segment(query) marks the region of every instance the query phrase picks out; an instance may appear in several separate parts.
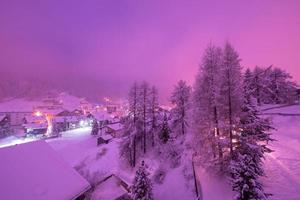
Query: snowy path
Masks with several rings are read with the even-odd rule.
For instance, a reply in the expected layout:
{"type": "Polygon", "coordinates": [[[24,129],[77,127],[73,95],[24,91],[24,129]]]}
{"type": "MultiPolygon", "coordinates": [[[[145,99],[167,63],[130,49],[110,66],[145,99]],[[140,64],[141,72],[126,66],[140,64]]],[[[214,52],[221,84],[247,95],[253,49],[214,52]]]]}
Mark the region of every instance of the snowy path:
{"type": "Polygon", "coordinates": [[[274,200],[300,200],[300,133],[300,116],[273,116],[274,127],[278,130],[273,133],[273,138],[278,140],[274,142],[269,146],[276,151],[266,156],[265,167],[267,176],[264,181],[266,187],[266,191],[271,193],[274,195],[269,199],[274,200]]]}

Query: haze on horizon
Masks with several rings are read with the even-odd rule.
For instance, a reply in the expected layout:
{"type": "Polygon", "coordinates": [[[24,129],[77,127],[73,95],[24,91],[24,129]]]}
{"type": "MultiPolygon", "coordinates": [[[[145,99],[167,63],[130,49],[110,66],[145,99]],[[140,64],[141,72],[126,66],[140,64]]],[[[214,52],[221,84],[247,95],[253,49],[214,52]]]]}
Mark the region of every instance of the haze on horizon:
{"type": "Polygon", "coordinates": [[[266,66],[272,65],[283,68],[291,74],[296,81],[300,82],[300,55],[300,42],[299,38],[300,32],[300,1],[237,1],[130,1],[77,1],[53,0],[41,1],[1,0],[0,5],[0,78],[10,75],[23,79],[40,79],[69,88],[85,95],[94,95],[98,93],[105,96],[122,97],[127,94],[128,87],[135,81],[145,80],[157,86],[164,102],[168,99],[174,84],[181,79],[186,80],[192,85],[204,49],[210,41],[220,46],[228,39],[241,55],[243,67],[266,66]]]}

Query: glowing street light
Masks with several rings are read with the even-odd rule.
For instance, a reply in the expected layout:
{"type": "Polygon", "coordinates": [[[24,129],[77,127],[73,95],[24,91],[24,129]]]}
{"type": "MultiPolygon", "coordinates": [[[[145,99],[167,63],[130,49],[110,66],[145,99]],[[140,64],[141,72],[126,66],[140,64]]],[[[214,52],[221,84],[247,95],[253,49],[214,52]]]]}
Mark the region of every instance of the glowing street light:
{"type": "Polygon", "coordinates": [[[38,111],[37,111],[33,114],[38,117],[42,116],[42,112],[38,111]]]}

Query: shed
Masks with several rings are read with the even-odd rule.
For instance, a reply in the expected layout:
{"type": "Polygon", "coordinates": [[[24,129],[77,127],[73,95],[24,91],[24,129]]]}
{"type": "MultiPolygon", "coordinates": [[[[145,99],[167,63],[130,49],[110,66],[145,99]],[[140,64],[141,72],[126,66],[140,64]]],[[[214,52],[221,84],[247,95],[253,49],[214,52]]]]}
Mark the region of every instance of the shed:
{"type": "Polygon", "coordinates": [[[110,135],[102,135],[104,136],[100,136],[97,140],[97,146],[101,144],[108,144],[109,142],[113,137],[110,135]]]}
{"type": "Polygon", "coordinates": [[[123,126],[122,124],[118,122],[118,123],[109,124],[105,126],[105,132],[108,134],[112,135],[114,137],[120,137],[122,136],[123,126]]]}

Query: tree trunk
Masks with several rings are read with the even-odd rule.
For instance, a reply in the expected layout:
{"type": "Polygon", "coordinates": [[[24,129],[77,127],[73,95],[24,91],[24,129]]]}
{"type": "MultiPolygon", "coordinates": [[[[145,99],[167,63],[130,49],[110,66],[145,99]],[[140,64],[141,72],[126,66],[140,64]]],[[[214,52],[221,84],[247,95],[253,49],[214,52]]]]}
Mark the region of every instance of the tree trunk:
{"type": "Polygon", "coordinates": [[[217,108],[218,107],[214,106],[214,115],[216,132],[218,139],[217,137],[218,141],[217,142],[219,154],[219,158],[222,158],[223,156],[222,148],[220,144],[220,135],[219,124],[218,119],[217,108]]]}
{"type": "Polygon", "coordinates": [[[228,98],[229,114],[228,112],[229,116],[229,126],[230,142],[230,153],[231,157],[233,153],[233,146],[232,139],[233,141],[232,126],[233,125],[232,118],[232,107],[231,92],[231,85],[229,77],[230,77],[229,70],[227,70],[228,86],[229,87],[228,90],[228,98]]]}
{"type": "Polygon", "coordinates": [[[146,94],[147,96],[146,92],[147,94],[146,88],[144,88],[144,92],[143,103],[143,145],[144,143],[143,148],[144,155],[146,152],[146,94]]]}
{"type": "Polygon", "coordinates": [[[136,137],[134,134],[133,148],[133,167],[137,166],[136,165],[136,137]]]}

